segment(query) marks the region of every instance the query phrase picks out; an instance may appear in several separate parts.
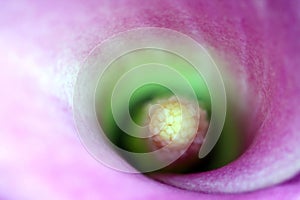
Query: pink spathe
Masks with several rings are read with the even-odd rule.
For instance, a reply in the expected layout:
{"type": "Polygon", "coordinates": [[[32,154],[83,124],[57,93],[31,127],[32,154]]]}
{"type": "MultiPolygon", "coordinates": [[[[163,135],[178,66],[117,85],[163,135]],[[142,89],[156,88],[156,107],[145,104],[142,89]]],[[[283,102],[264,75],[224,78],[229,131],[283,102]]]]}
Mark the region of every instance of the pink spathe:
{"type": "Polygon", "coordinates": [[[284,2],[280,1],[227,1],[223,3],[216,1],[108,1],[29,1],[6,1],[1,3],[0,12],[0,47],[0,81],[1,85],[0,118],[0,198],[7,199],[170,199],[295,199],[300,197],[300,178],[294,176],[299,172],[300,166],[300,105],[299,57],[300,47],[300,17],[298,13],[300,5],[297,1],[284,2]],[[253,112],[249,119],[259,121],[253,142],[242,156],[233,163],[214,171],[177,177],[170,176],[164,177],[164,181],[199,192],[186,191],[165,185],[149,179],[141,175],[126,174],[112,170],[95,161],[84,149],[77,138],[75,126],[72,117],[72,93],[77,71],[90,50],[100,42],[116,33],[133,28],[147,26],[170,28],[186,34],[200,42],[204,42],[226,58],[232,65],[232,71],[245,80],[253,95],[254,103],[249,103],[253,108],[253,112]],[[215,192],[241,192],[254,189],[253,192],[236,194],[206,194],[200,191],[215,192]],[[277,185],[261,190],[254,190],[277,183],[277,185]]]}

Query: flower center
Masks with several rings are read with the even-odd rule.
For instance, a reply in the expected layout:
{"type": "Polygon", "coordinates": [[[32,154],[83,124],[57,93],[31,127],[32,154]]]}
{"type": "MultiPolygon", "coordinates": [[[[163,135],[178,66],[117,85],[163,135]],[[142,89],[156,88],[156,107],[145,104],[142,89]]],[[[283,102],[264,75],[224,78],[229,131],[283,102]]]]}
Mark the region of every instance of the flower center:
{"type": "Polygon", "coordinates": [[[179,100],[175,97],[171,97],[171,98],[158,101],[158,104],[152,105],[149,109],[149,116],[150,120],[149,127],[149,131],[154,135],[152,139],[153,143],[155,147],[160,148],[168,144],[168,149],[182,149],[192,142],[198,133],[201,132],[202,138],[203,138],[208,123],[206,119],[206,113],[196,103],[186,100],[179,100]],[[201,119],[205,121],[205,123],[201,122],[201,119]],[[204,116],[200,117],[202,113],[204,116]]]}

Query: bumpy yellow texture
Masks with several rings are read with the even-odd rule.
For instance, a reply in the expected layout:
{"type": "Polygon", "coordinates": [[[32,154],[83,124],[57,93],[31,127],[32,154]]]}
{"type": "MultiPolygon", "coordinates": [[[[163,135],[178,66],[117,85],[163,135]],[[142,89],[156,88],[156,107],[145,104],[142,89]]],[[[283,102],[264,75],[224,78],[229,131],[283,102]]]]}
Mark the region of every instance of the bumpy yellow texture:
{"type": "Polygon", "coordinates": [[[171,98],[160,102],[156,105],[152,107],[149,114],[150,120],[149,129],[151,133],[155,134],[154,141],[160,146],[164,146],[169,144],[173,147],[182,147],[191,142],[197,133],[199,119],[198,112],[199,114],[197,105],[187,101],[179,101],[175,98],[171,98]]]}

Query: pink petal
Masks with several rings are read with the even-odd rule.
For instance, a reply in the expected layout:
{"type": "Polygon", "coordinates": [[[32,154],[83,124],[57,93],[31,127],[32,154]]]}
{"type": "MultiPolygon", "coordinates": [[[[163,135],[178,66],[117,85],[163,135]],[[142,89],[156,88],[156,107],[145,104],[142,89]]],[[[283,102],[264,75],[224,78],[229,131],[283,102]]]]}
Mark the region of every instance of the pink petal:
{"type": "Polygon", "coordinates": [[[177,177],[167,177],[166,181],[182,187],[197,190],[234,192],[252,190],[287,180],[297,174],[300,168],[300,124],[299,115],[300,83],[298,77],[300,59],[296,57],[300,49],[298,35],[300,35],[298,10],[300,6],[294,2],[277,3],[273,0],[268,3],[251,3],[231,1],[223,5],[222,3],[190,1],[152,1],[141,3],[137,1],[123,1],[118,3],[114,1],[81,1],[7,1],[2,3],[0,23],[1,67],[0,71],[1,91],[0,118],[1,122],[0,159],[0,196],[6,199],[94,199],[108,198],[113,199],[167,198],[182,199],[254,198],[289,199],[299,196],[300,181],[297,177],[289,182],[260,191],[236,195],[218,195],[190,192],[167,186],[139,175],[124,174],[108,169],[91,158],[78,141],[72,117],[71,102],[73,85],[79,65],[90,50],[99,42],[113,34],[133,27],[152,26],[171,28],[187,34],[200,41],[204,40],[219,51],[237,56],[239,66],[233,69],[238,70],[241,65],[246,72],[248,80],[257,92],[259,107],[255,116],[259,119],[266,117],[253,143],[242,157],[233,163],[218,170],[200,174],[177,177]]]}

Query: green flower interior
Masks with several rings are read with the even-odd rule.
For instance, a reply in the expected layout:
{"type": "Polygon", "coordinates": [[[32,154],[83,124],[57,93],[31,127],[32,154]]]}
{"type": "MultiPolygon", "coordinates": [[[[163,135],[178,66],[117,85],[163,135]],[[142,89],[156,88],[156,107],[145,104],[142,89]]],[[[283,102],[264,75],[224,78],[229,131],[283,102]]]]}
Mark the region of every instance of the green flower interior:
{"type": "MultiPolygon", "coordinates": [[[[209,119],[211,115],[211,104],[209,92],[204,80],[194,67],[183,58],[170,52],[150,48],[134,51],[120,57],[114,61],[104,73],[99,81],[96,93],[96,110],[99,123],[106,135],[112,143],[125,150],[138,153],[151,151],[147,145],[147,139],[133,137],[123,132],[117,125],[112,115],[111,102],[111,98],[114,87],[119,79],[127,72],[135,67],[145,64],[152,63],[157,63],[166,65],[175,69],[188,81],[196,94],[199,105],[206,110],[209,119]]],[[[215,169],[223,166],[234,160],[241,154],[244,147],[244,140],[241,132],[240,121],[236,115],[233,103],[228,102],[227,109],[227,113],[224,127],[221,135],[216,145],[209,155],[199,161],[199,165],[189,166],[179,172],[188,173],[196,171],[205,171],[215,169]]],[[[169,97],[174,95],[171,90],[164,86],[154,83],[137,87],[130,99],[129,106],[122,98],[117,100],[119,106],[118,113],[123,113],[128,109],[134,122],[142,126],[148,114],[147,105],[154,102],[159,99],[169,97]]],[[[174,84],[179,91],[181,97],[186,97],[186,91],[174,80],[174,84]]],[[[139,162],[128,157],[124,158],[135,167],[138,168],[139,162]]],[[[150,74],[140,74],[145,77],[150,74]]],[[[172,78],[165,74],[166,78],[172,78]]],[[[124,90],[124,95],[126,95],[126,90],[124,90]]]]}

